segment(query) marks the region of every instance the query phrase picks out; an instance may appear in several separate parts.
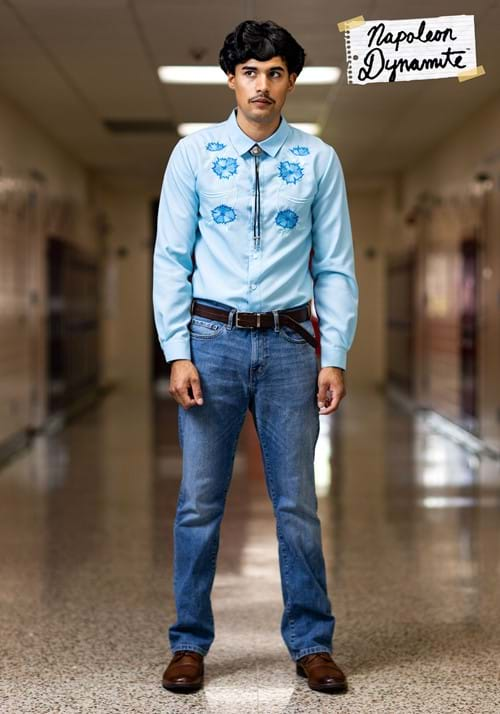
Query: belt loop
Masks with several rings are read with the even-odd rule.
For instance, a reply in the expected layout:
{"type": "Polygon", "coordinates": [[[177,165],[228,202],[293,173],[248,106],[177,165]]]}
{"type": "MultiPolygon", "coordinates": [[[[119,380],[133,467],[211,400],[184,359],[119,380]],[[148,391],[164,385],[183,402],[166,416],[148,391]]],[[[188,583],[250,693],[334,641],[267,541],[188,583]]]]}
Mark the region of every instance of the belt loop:
{"type": "Polygon", "coordinates": [[[227,325],[227,329],[229,330],[233,329],[233,322],[234,316],[237,312],[237,308],[232,308],[229,313],[228,318],[227,325]]]}
{"type": "Polygon", "coordinates": [[[279,323],[279,312],[276,308],[276,310],[272,310],[273,315],[274,319],[274,331],[278,332],[280,328],[279,323]]]}
{"type": "Polygon", "coordinates": [[[190,313],[192,314],[193,312],[194,298],[192,298],[190,308],[190,313]]]}

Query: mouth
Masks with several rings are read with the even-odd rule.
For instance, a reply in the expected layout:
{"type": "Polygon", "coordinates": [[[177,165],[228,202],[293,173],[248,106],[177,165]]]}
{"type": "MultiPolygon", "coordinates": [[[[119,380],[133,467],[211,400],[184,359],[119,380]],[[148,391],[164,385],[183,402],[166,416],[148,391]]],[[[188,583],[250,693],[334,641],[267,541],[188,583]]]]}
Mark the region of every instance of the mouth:
{"type": "Polygon", "coordinates": [[[256,103],[256,104],[264,106],[264,105],[268,105],[272,104],[272,101],[267,99],[261,98],[257,98],[259,99],[252,100],[252,103],[256,103]]]}

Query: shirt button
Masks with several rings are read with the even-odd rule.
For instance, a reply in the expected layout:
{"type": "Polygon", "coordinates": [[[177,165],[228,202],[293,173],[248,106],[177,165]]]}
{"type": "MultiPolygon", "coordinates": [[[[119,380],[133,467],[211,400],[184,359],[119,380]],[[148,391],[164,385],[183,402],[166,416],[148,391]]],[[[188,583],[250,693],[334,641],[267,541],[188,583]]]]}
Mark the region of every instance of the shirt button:
{"type": "Polygon", "coordinates": [[[250,287],[251,287],[251,290],[255,290],[257,286],[255,283],[252,283],[250,287]]]}

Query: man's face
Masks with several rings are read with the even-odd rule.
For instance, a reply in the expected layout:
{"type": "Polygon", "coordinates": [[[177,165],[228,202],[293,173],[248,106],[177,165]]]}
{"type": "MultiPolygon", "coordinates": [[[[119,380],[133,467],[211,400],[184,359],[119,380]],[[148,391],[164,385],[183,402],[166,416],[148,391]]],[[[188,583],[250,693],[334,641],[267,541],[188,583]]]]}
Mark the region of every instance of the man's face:
{"type": "Polygon", "coordinates": [[[228,86],[235,91],[238,110],[242,112],[248,121],[263,123],[273,123],[280,114],[288,93],[293,91],[297,76],[295,73],[289,74],[286,63],[283,58],[276,56],[267,61],[260,61],[252,59],[235,66],[235,74],[228,74],[228,86]]]}

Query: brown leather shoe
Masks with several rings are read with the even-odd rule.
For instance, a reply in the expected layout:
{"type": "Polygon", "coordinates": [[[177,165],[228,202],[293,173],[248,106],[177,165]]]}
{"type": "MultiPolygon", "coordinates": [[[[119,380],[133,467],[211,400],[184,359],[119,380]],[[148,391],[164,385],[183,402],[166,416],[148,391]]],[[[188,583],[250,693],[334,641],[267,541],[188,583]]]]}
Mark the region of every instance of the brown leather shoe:
{"type": "Polygon", "coordinates": [[[194,651],[186,650],[180,650],[175,652],[163,675],[162,680],[163,687],[169,690],[177,692],[185,693],[198,690],[203,686],[204,664],[202,655],[194,651]]]}
{"type": "Polygon", "coordinates": [[[328,652],[321,652],[307,655],[296,661],[296,670],[299,675],[308,678],[308,684],[311,689],[324,692],[345,692],[347,689],[347,681],[345,676],[341,669],[336,664],[328,652]]]}

